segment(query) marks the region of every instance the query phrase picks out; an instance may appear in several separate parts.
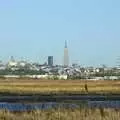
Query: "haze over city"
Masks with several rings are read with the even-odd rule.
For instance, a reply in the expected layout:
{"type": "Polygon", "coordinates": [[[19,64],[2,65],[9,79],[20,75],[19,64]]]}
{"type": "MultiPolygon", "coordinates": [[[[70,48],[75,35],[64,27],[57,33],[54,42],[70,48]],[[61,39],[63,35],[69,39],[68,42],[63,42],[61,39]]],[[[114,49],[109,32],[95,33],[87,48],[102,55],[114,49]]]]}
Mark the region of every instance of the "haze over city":
{"type": "Polygon", "coordinates": [[[46,57],[50,55],[54,56],[55,64],[62,64],[63,60],[64,50],[64,43],[67,39],[68,44],[70,63],[77,62],[82,65],[97,66],[103,64],[110,66],[116,66],[116,60],[120,54],[119,55],[120,49],[119,45],[120,43],[120,33],[119,35],[120,27],[120,0],[87,0],[83,1],[79,0],[62,0],[58,1],[54,0],[47,0],[43,1],[39,0],[22,0],[18,1],[14,0],[8,1],[10,0],[0,1],[0,60],[8,60],[12,55],[17,59],[24,58],[31,61],[36,61],[42,63],[48,58],[46,57]]]}

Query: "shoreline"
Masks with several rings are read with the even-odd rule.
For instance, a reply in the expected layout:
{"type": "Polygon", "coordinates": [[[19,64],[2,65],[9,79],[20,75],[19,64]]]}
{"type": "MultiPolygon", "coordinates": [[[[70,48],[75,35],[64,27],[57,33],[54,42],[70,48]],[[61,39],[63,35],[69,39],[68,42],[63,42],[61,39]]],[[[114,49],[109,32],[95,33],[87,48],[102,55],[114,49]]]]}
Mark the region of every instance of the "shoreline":
{"type": "Polygon", "coordinates": [[[21,102],[34,102],[32,103],[37,102],[58,102],[73,101],[120,101],[120,95],[91,95],[87,94],[89,95],[46,95],[42,96],[44,95],[40,95],[24,96],[18,96],[20,95],[16,96],[1,96],[0,98],[0,102],[9,102],[7,103],[14,102],[14,103],[21,102]]]}

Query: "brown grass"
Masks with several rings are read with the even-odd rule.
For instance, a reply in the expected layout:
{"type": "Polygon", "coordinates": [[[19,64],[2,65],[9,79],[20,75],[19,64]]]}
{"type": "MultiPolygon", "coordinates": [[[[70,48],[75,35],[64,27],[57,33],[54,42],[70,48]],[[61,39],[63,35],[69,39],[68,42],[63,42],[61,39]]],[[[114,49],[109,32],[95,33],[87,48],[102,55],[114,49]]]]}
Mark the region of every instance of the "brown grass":
{"type": "Polygon", "coordinates": [[[15,113],[10,112],[6,111],[0,111],[0,120],[119,120],[120,116],[120,110],[110,109],[90,109],[84,108],[82,109],[73,109],[75,110],[69,109],[61,109],[51,110],[41,111],[41,110],[29,112],[15,113]]]}
{"type": "Polygon", "coordinates": [[[23,79],[10,79],[2,80],[1,78],[0,83],[0,93],[5,93],[5,92],[9,93],[26,94],[39,94],[41,93],[46,94],[50,94],[57,93],[55,94],[65,93],[82,94],[86,93],[85,84],[87,84],[88,91],[89,93],[93,93],[102,94],[102,93],[107,94],[120,94],[120,81],[104,81],[102,80],[98,81],[94,81],[76,80],[41,80],[23,79]]]}

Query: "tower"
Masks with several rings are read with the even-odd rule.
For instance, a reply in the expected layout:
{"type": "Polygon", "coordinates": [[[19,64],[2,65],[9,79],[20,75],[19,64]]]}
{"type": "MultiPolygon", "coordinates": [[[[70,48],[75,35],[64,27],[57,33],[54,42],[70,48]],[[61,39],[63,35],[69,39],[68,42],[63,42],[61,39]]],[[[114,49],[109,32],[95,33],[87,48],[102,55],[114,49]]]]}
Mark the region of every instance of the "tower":
{"type": "Polygon", "coordinates": [[[53,56],[48,56],[48,66],[53,66],[53,56]]]}
{"type": "Polygon", "coordinates": [[[67,41],[65,41],[64,56],[64,65],[65,67],[69,66],[69,57],[68,52],[67,41]]]}

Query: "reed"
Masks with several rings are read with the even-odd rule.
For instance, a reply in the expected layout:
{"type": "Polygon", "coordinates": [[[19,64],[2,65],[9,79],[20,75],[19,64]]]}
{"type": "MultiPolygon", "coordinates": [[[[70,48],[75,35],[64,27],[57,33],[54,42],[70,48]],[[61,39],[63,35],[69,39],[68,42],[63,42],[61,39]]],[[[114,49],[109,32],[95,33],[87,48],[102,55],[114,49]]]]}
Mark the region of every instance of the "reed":
{"type": "Polygon", "coordinates": [[[90,109],[85,108],[77,109],[62,109],[59,108],[57,109],[48,110],[44,111],[46,110],[43,111],[39,110],[27,112],[14,112],[4,111],[0,111],[0,120],[119,120],[120,116],[120,110],[112,109],[92,109],[88,108],[90,109]]]}

